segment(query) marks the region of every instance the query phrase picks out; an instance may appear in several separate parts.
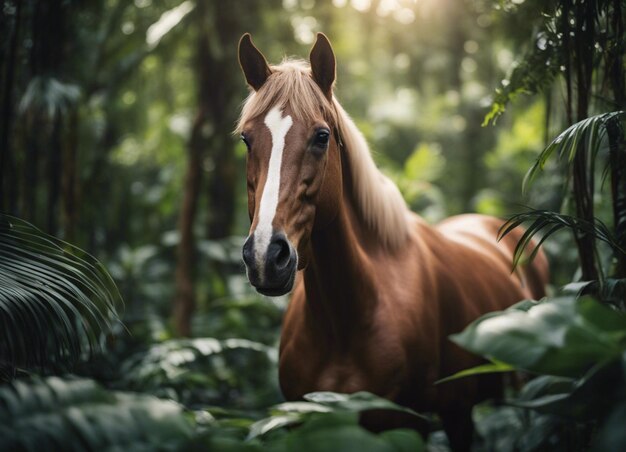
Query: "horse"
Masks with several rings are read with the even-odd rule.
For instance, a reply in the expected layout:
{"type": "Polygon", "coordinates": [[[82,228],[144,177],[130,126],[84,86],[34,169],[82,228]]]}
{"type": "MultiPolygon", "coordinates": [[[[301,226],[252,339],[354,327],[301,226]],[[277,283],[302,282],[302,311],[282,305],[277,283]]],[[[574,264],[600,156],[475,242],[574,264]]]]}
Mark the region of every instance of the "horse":
{"type": "Polygon", "coordinates": [[[286,400],[296,400],[311,391],[357,392],[368,391],[420,412],[438,412],[453,450],[468,450],[473,436],[472,405],[501,390],[500,377],[468,378],[436,386],[437,380],[484,362],[447,339],[484,313],[505,309],[523,298],[542,298],[548,278],[548,263],[541,250],[532,262],[512,273],[512,252],[523,231],[517,229],[497,243],[496,236],[503,220],[476,214],[454,216],[433,227],[408,209],[396,185],[376,168],[366,140],[333,94],[336,73],[336,59],[330,41],[319,32],[307,61],[286,58],[280,65],[270,65],[246,33],[239,42],[238,59],[251,93],[243,104],[236,130],[247,147],[247,196],[251,227],[241,252],[249,281],[261,295],[278,296],[293,292],[284,319],[280,342],[279,383],[286,400]]]}

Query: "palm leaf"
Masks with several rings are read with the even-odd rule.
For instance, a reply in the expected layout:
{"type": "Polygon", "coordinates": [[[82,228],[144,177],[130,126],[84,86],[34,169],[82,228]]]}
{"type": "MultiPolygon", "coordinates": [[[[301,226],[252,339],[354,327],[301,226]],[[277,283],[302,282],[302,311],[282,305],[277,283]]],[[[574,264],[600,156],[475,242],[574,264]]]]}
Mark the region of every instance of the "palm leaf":
{"type": "Polygon", "coordinates": [[[556,153],[562,160],[565,156],[570,164],[573,161],[576,153],[581,151],[581,149],[590,154],[589,162],[592,163],[603,145],[606,134],[606,124],[624,116],[624,111],[618,111],[598,115],[590,117],[572,125],[556,137],[540,154],[537,159],[526,174],[523,181],[523,191],[526,192],[529,186],[535,178],[538,172],[544,169],[547,161],[556,153]],[[584,146],[579,146],[580,142],[584,142],[584,146]]]}
{"type": "Polygon", "coordinates": [[[120,300],[119,292],[103,266],[95,259],[83,251],[43,233],[29,223],[0,213],[0,367],[47,367],[64,366],[99,347],[102,334],[108,331],[117,317],[116,306],[120,300]]]}
{"type": "Polygon", "coordinates": [[[193,424],[186,416],[181,406],[173,402],[145,395],[107,391],[91,380],[71,378],[50,377],[46,379],[35,379],[28,381],[16,381],[12,384],[0,387],[0,450],[21,450],[28,451],[51,450],[175,450],[193,434],[193,424]]]}
{"type": "Polygon", "coordinates": [[[533,245],[533,240],[537,234],[543,232],[543,236],[534,246],[528,259],[532,260],[538,251],[541,244],[550,236],[559,230],[568,229],[579,234],[590,234],[595,238],[608,244],[616,254],[626,254],[625,250],[619,245],[610,229],[601,221],[597,219],[592,223],[576,217],[545,210],[531,210],[514,215],[505,222],[500,229],[498,235],[499,240],[524,223],[531,222],[518,242],[514,251],[513,268],[517,267],[527,248],[533,245]]]}

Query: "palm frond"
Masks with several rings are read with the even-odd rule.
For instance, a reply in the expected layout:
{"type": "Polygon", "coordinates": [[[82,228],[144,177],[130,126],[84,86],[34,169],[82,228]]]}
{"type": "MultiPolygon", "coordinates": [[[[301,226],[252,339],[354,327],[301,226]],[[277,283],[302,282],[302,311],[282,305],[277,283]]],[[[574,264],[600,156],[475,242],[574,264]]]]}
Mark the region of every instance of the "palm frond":
{"type": "Polygon", "coordinates": [[[17,380],[11,384],[0,387],[0,450],[20,450],[27,451],[50,450],[175,450],[191,437],[193,430],[192,421],[186,417],[182,407],[174,402],[137,394],[107,391],[92,380],[72,378],[50,377],[25,381],[17,380]]]}
{"type": "Polygon", "coordinates": [[[576,153],[581,151],[588,152],[590,156],[588,162],[593,162],[603,144],[606,133],[606,124],[624,116],[625,112],[619,111],[601,114],[590,117],[572,125],[556,137],[540,154],[537,159],[526,174],[523,181],[523,191],[526,192],[529,186],[535,178],[539,171],[543,170],[548,160],[556,153],[561,160],[565,157],[570,164],[573,161],[576,153]]]}
{"type": "Polygon", "coordinates": [[[106,270],[97,260],[78,248],[47,235],[25,221],[0,213],[0,366],[17,367],[44,367],[70,364],[78,358],[100,346],[101,334],[108,331],[116,317],[116,306],[120,301],[119,292],[106,270]]]}
{"type": "Polygon", "coordinates": [[[599,240],[608,244],[616,254],[626,254],[625,250],[620,247],[611,231],[604,223],[597,219],[592,223],[576,217],[545,210],[532,210],[514,215],[503,224],[498,233],[498,241],[517,227],[525,223],[531,222],[517,244],[514,252],[513,263],[514,269],[518,265],[528,247],[530,247],[535,236],[543,231],[542,237],[535,243],[528,260],[532,260],[538,251],[541,244],[550,236],[560,230],[567,229],[579,234],[588,234],[599,240]]]}

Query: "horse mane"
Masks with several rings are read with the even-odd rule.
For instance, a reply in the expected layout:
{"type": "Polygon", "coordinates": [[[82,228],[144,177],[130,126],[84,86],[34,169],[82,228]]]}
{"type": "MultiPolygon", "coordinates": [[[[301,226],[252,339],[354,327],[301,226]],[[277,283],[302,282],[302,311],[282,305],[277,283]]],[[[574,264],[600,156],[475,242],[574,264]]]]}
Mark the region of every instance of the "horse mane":
{"type": "Polygon", "coordinates": [[[303,60],[285,59],[281,64],[270,66],[272,74],[257,92],[253,91],[244,102],[235,133],[241,133],[246,122],[265,113],[275,106],[283,108],[289,105],[291,112],[297,119],[310,122],[322,115],[325,121],[336,126],[349,164],[353,182],[354,197],[361,217],[370,229],[375,232],[384,245],[391,249],[397,249],[405,243],[409,234],[408,208],[396,185],[377,168],[373,160],[366,140],[353,121],[333,95],[332,103],[324,95],[312,77],[309,63],[303,60]]]}

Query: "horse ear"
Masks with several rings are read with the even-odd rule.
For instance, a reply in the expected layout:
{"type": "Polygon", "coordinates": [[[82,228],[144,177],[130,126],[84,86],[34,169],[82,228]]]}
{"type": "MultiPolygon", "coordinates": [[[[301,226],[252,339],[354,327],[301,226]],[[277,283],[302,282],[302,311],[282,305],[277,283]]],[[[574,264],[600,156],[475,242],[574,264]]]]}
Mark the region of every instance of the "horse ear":
{"type": "Polygon", "coordinates": [[[256,91],[263,85],[272,72],[264,56],[253,44],[249,33],[245,33],[240,39],[238,52],[239,62],[248,84],[256,91]]]}
{"type": "Polygon", "coordinates": [[[332,99],[332,86],[335,79],[335,69],[336,65],[334,52],[328,38],[322,33],[317,33],[317,38],[309,56],[313,77],[316,82],[320,87],[327,98],[332,99]]]}

